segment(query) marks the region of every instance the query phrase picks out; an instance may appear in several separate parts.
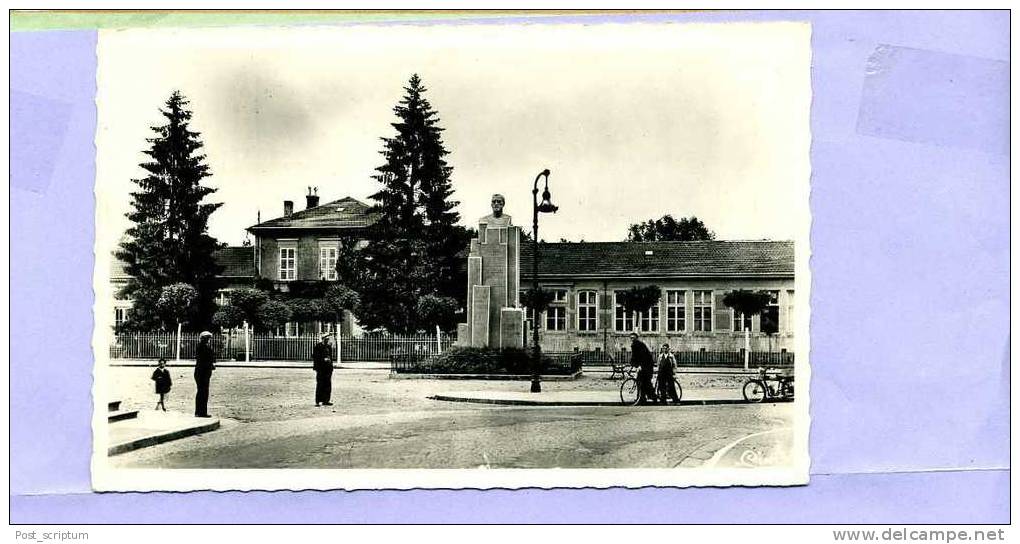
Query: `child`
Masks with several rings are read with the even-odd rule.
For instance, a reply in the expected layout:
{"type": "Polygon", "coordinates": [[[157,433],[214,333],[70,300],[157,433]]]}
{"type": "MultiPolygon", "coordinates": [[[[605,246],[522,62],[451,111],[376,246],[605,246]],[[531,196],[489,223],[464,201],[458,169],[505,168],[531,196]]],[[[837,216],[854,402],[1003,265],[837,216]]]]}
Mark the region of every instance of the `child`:
{"type": "Polygon", "coordinates": [[[672,354],[668,343],[664,343],[661,348],[658,359],[658,377],[657,377],[660,400],[662,404],[666,404],[667,397],[675,403],[679,403],[679,397],[674,384],[674,373],[676,364],[674,356],[672,354]]]}
{"type": "Polygon", "coordinates": [[[158,362],[158,368],[154,370],[151,378],[155,383],[155,392],[160,396],[155,409],[161,409],[166,412],[165,402],[165,397],[170,391],[172,384],[171,377],[169,371],[165,368],[166,362],[165,358],[160,358],[158,362]]]}

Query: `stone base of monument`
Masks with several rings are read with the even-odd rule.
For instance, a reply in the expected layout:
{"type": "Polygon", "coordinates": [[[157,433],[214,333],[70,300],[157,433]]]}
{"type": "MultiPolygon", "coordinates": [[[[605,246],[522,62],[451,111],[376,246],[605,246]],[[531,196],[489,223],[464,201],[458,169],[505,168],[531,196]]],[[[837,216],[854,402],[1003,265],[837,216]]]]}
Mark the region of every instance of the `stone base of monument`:
{"type": "Polygon", "coordinates": [[[521,237],[520,228],[512,225],[507,218],[496,227],[484,222],[492,218],[484,218],[479,224],[478,237],[470,242],[467,269],[468,274],[467,295],[467,321],[458,325],[457,346],[483,348],[522,348],[524,343],[525,314],[519,299],[519,245],[521,237]]]}

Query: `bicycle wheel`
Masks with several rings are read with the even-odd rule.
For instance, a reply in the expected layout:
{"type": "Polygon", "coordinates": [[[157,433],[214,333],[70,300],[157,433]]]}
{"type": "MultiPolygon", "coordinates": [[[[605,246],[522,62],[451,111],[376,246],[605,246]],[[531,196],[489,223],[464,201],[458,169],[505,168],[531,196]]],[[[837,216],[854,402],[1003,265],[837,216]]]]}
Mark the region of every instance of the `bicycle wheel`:
{"type": "Polygon", "coordinates": [[[677,397],[678,401],[683,399],[682,398],[683,394],[682,388],[679,382],[675,377],[674,380],[674,384],[677,397]]]}
{"type": "Polygon", "coordinates": [[[755,380],[747,381],[743,388],[743,396],[747,402],[758,403],[763,402],[767,396],[767,392],[765,386],[762,382],[755,380]]]}
{"type": "Polygon", "coordinates": [[[636,405],[638,402],[640,397],[639,392],[639,385],[636,379],[632,378],[628,378],[621,383],[620,394],[621,402],[625,405],[636,405]]]}

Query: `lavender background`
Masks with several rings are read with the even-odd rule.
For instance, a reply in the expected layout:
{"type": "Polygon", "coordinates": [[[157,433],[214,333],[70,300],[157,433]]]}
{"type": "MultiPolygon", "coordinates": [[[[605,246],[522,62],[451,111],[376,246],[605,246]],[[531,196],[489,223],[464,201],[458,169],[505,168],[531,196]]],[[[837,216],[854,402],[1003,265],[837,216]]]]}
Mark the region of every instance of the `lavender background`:
{"type": "Polygon", "coordinates": [[[584,490],[94,494],[90,492],[92,329],[95,31],[11,33],[11,523],[450,522],[905,523],[1004,523],[1009,521],[1009,209],[1008,105],[1009,12],[869,12],[825,11],[593,17],[528,18],[531,25],[565,22],[803,20],[813,23],[812,190],[812,478],[810,486],[791,488],[584,490]]]}

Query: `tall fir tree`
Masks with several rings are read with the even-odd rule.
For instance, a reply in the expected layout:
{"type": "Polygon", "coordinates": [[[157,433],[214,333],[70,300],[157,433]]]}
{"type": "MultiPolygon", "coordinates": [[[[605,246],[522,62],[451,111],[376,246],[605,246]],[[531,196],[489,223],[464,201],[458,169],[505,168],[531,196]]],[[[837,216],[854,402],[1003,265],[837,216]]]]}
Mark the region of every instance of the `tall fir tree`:
{"type": "Polygon", "coordinates": [[[416,73],[410,79],[404,96],[394,109],[398,121],[391,124],[397,133],[392,138],[383,138],[385,163],[376,169],[375,178],[383,187],[370,197],[374,201],[371,211],[379,215],[379,219],[369,230],[369,244],[364,250],[367,267],[365,282],[360,286],[361,302],[359,318],[369,328],[384,327],[394,332],[409,332],[431,326],[418,311],[418,299],[427,295],[451,297],[463,302],[465,280],[458,262],[458,254],[467,244],[469,233],[460,225],[450,177],[453,171],[444,158],[449,154],[442,141],[438,115],[424,96],[426,89],[416,73]]]}
{"type": "Polygon", "coordinates": [[[132,193],[131,210],[127,215],[132,223],[116,255],[126,263],[126,271],[130,278],[120,294],[135,301],[125,328],[132,330],[153,330],[166,325],[161,319],[157,304],[162,288],[179,282],[195,287],[198,296],[185,326],[191,330],[209,327],[215,310],[215,279],[219,270],[212,253],[220,246],[207,232],[209,216],[222,204],[201,202],[216,190],[200,184],[210,173],[201,150],[200,134],[189,129],[191,114],[188,101],[175,90],[160,111],[165,118],[165,124],[151,127],[156,135],[146,140],[151,147],[143,152],[150,158],[139,166],[148,173],[144,178],[132,180],[139,189],[132,193]]]}

